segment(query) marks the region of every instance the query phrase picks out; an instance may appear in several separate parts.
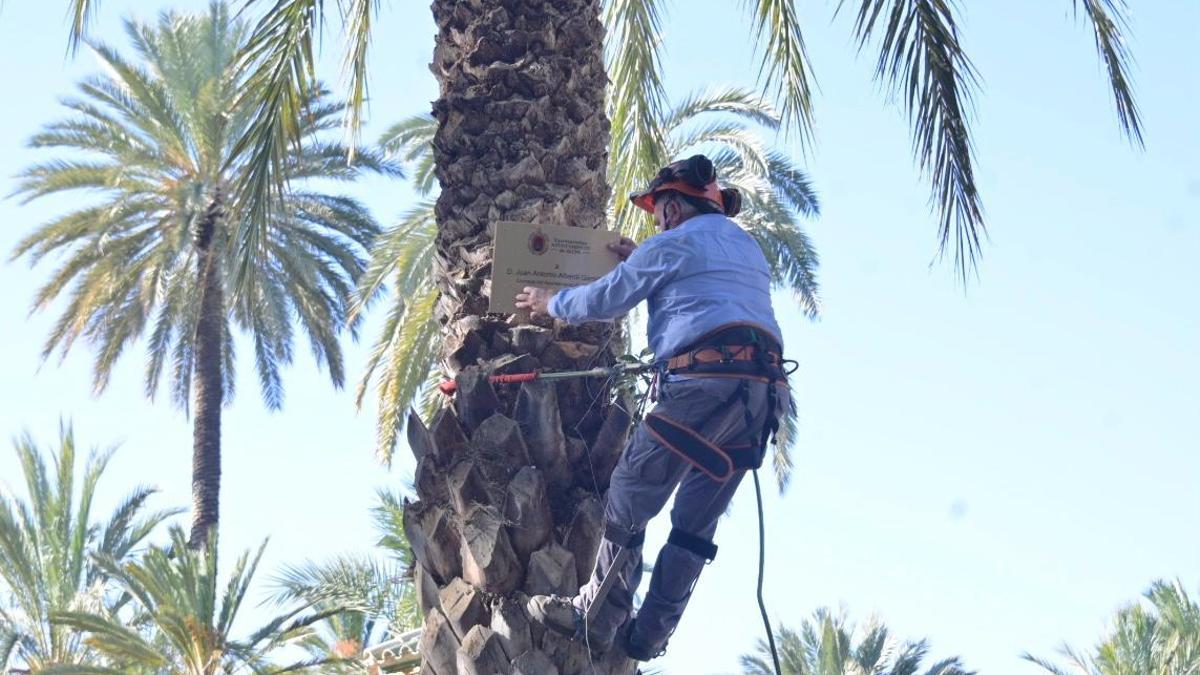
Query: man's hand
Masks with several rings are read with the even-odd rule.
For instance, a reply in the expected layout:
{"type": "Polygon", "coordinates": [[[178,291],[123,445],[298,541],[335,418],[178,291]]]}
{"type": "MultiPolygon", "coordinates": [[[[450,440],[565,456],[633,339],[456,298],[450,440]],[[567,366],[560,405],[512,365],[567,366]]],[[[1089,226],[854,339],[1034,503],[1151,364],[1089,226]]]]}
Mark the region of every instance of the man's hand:
{"type": "Polygon", "coordinates": [[[523,292],[516,295],[516,307],[520,309],[528,309],[531,313],[532,317],[543,315],[549,316],[548,304],[556,292],[555,290],[541,287],[524,287],[523,292]]]}
{"type": "Polygon", "coordinates": [[[629,257],[638,246],[633,240],[627,237],[621,237],[620,242],[607,244],[607,248],[617,254],[622,261],[626,261],[629,257]]]}

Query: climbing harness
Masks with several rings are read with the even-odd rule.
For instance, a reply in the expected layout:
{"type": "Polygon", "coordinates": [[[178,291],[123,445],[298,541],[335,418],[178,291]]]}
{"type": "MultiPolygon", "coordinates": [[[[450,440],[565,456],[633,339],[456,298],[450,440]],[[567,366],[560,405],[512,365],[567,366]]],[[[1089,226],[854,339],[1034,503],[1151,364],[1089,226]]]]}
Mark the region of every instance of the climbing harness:
{"type": "MultiPolygon", "coordinates": [[[[651,363],[634,360],[619,362],[612,366],[573,371],[539,371],[488,376],[491,384],[515,384],[540,380],[550,381],[577,378],[614,378],[654,371],[658,385],[674,376],[731,378],[742,380],[734,393],[707,417],[708,422],[696,430],[658,413],[649,413],[642,419],[649,433],[670,450],[679,454],[714,480],[725,482],[739,471],[749,470],[753,473],[759,522],[759,564],[757,586],[757,599],[776,673],[781,673],[774,637],[763,595],[765,571],[765,527],[761,488],[757,470],[763,463],[768,444],[774,442],[779,427],[778,386],[787,386],[787,377],[795,370],[796,362],[783,359],[778,343],[768,332],[753,324],[739,323],[722,326],[701,338],[689,349],[674,357],[651,363]],[[735,443],[715,444],[708,440],[705,431],[722,423],[735,402],[741,402],[748,436],[735,443]],[[750,406],[750,382],[766,383],[766,413],[760,434],[754,434],[754,415],[750,406]]],[[[621,569],[633,550],[641,546],[644,540],[644,531],[629,533],[607,524],[603,536],[617,546],[618,550],[583,618],[583,635],[597,615],[618,576],[614,571],[621,569]]],[[[715,557],[718,548],[711,540],[674,528],[667,542],[694,553],[710,563],[715,557]]],[[[457,390],[457,381],[445,380],[438,387],[445,395],[454,395],[457,390]]]]}
{"type": "Polygon", "coordinates": [[[714,480],[724,483],[740,471],[758,469],[763,462],[767,446],[778,429],[778,386],[787,386],[785,366],[793,362],[784,360],[774,338],[754,324],[740,323],[722,326],[699,339],[692,348],[675,357],[659,362],[659,375],[661,379],[679,375],[691,378],[711,377],[742,380],[732,395],[714,409],[700,428],[692,428],[661,414],[649,413],[644,422],[649,433],[666,448],[680,455],[714,480]],[[720,428],[739,401],[743,411],[747,436],[718,445],[710,441],[711,429],[720,428]],[[767,385],[766,413],[761,434],[756,437],[753,433],[755,418],[750,406],[750,382],[760,382],[767,385]]]}

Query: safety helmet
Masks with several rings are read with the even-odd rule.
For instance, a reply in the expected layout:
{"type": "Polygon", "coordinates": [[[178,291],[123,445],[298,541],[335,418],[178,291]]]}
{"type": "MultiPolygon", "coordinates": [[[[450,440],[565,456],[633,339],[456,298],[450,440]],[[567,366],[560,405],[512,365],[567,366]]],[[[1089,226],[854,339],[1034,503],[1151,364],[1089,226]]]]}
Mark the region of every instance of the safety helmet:
{"type": "Polygon", "coordinates": [[[653,214],[656,195],[666,191],[672,191],[711,202],[723,213],[729,216],[735,215],[740,209],[740,194],[733,188],[722,189],[717,182],[715,168],[711,160],[703,155],[695,155],[686,159],[675,162],[661,169],[645,190],[631,194],[630,199],[634,205],[653,214]]]}

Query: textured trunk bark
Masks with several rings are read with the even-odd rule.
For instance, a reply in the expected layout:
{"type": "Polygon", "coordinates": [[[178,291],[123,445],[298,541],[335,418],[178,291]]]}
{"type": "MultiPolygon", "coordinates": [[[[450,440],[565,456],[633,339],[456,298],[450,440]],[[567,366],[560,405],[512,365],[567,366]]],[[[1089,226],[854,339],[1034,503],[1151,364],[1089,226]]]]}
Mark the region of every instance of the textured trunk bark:
{"type": "Polygon", "coordinates": [[[605,172],[609,127],[604,111],[605,86],[600,0],[434,0],[433,11],[438,30],[432,68],[442,87],[433,112],[439,124],[433,150],[441,192],[436,208],[438,227],[436,265],[440,296],[436,312],[445,334],[442,368],[459,382],[458,394],[427,427],[412,415],[408,439],[417,459],[416,483],[419,500],[407,506],[404,523],[418,562],[416,573],[425,620],[422,673],[439,675],[513,673],[630,673],[634,664],[613,658],[591,659],[582,644],[569,642],[530,624],[517,592],[573,594],[592,570],[602,528],[602,494],[630,424],[622,407],[609,405],[610,393],[601,382],[528,383],[519,388],[490,386],[486,373],[586,367],[614,363],[612,330],[605,326],[518,325],[486,312],[491,266],[491,224],[503,220],[597,228],[605,224],[608,193],[605,172]]]}
{"type": "Polygon", "coordinates": [[[221,264],[213,245],[218,224],[224,215],[222,199],[218,194],[206,211],[194,236],[197,259],[198,286],[202,291],[194,346],[193,401],[194,415],[192,481],[192,525],[188,544],[194,548],[202,547],[219,520],[220,454],[221,417],[223,402],[223,368],[224,297],[221,275],[221,264]]]}

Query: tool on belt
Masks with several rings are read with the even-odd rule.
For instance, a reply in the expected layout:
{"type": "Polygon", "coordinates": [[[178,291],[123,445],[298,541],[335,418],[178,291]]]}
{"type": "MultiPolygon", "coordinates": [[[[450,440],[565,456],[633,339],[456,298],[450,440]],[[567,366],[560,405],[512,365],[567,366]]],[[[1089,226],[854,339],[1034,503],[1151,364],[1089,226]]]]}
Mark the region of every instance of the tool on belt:
{"type": "MultiPolygon", "coordinates": [[[[566,379],[594,377],[605,378],[645,372],[651,370],[655,367],[653,363],[633,362],[621,362],[609,367],[599,367],[585,370],[571,371],[556,371],[552,372],[540,371],[521,373],[492,375],[488,379],[491,384],[516,384],[538,380],[552,381],[566,379]]],[[[439,384],[439,390],[446,395],[453,395],[457,389],[457,382],[453,380],[446,380],[439,384]]]]}

